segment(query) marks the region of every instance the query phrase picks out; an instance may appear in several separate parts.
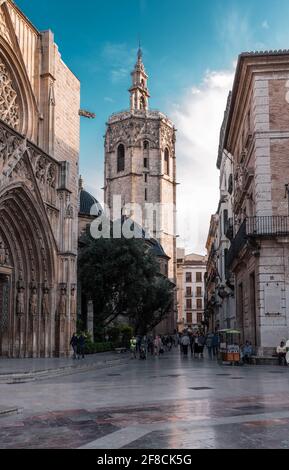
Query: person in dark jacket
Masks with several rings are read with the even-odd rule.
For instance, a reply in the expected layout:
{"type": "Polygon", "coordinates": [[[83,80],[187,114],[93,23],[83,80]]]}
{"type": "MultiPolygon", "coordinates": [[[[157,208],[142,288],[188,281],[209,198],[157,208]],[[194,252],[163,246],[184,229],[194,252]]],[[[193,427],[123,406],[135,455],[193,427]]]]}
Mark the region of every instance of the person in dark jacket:
{"type": "Polygon", "coordinates": [[[209,358],[212,359],[213,359],[213,347],[214,335],[212,333],[208,333],[206,337],[205,344],[208,350],[209,358]]]}
{"type": "Polygon", "coordinates": [[[79,360],[81,356],[83,360],[85,357],[85,345],[86,339],[83,333],[82,332],[78,339],[78,358],[79,360]]]}
{"type": "Polygon", "coordinates": [[[213,355],[216,356],[218,355],[219,343],[219,337],[217,329],[214,334],[213,341],[213,355]]]}
{"type": "Polygon", "coordinates": [[[190,338],[190,346],[192,357],[194,354],[195,338],[193,334],[192,332],[189,336],[190,338]]]}
{"type": "Polygon", "coordinates": [[[204,349],[206,342],[206,338],[203,332],[201,332],[198,339],[199,349],[200,354],[201,358],[204,358],[204,349]]]}
{"type": "Polygon", "coordinates": [[[78,344],[78,338],[76,333],[74,333],[71,339],[70,344],[72,346],[73,350],[73,358],[74,360],[77,359],[77,354],[78,350],[77,352],[78,344]]]}

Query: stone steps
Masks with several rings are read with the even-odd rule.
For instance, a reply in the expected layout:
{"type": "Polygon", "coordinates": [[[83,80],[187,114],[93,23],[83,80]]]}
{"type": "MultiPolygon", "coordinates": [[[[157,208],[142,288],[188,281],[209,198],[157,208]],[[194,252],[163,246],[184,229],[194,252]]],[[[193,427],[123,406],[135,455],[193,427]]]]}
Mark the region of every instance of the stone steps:
{"type": "Polygon", "coordinates": [[[36,381],[41,380],[52,378],[60,376],[66,376],[78,373],[82,373],[93,370],[115,367],[115,366],[124,365],[128,363],[128,358],[117,358],[112,360],[84,363],[80,365],[72,365],[64,366],[59,368],[44,370],[33,371],[29,371],[21,373],[17,373],[5,374],[0,375],[0,384],[8,384],[10,385],[20,383],[28,383],[36,381]]]}
{"type": "Polygon", "coordinates": [[[253,356],[252,359],[252,364],[255,365],[278,365],[278,357],[261,357],[253,356]]]}

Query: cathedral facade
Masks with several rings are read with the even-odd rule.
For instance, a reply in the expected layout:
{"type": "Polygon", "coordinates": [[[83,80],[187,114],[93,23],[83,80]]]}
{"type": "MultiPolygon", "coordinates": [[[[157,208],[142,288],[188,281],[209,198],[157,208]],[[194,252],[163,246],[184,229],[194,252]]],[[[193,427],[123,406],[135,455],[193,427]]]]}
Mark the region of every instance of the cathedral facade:
{"type": "Polygon", "coordinates": [[[176,131],[172,122],[161,112],[149,109],[148,77],[144,67],[141,50],[139,48],[136,66],[132,73],[132,85],[130,89],[130,109],[113,115],[108,119],[105,143],[105,202],[114,220],[121,216],[115,209],[116,202],[121,207],[121,211],[125,211],[124,215],[129,216],[143,227],[148,230],[149,234],[161,244],[166,254],[170,259],[168,269],[168,277],[175,282],[176,276],[176,159],[175,151],[176,131]]]}
{"type": "Polygon", "coordinates": [[[51,31],[39,32],[11,0],[1,0],[0,5],[0,356],[17,357],[41,357],[64,356],[69,353],[69,339],[76,326],[76,283],[78,223],[78,183],[80,82],[63,62],[51,31]]]}

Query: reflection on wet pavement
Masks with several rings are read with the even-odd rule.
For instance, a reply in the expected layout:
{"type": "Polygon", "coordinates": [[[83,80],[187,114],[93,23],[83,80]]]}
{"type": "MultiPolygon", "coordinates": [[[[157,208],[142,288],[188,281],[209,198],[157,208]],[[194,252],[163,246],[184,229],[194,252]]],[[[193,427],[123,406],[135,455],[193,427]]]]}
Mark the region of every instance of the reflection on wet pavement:
{"type": "Polygon", "coordinates": [[[140,361],[114,367],[113,371],[99,370],[27,384],[0,385],[0,409],[9,406],[24,409],[21,415],[0,418],[0,449],[78,448],[89,444],[93,448],[134,448],[138,449],[177,448],[187,449],[208,448],[289,448],[289,372],[268,367],[226,368],[208,360],[202,361],[191,359],[184,361],[176,351],[163,358],[152,358],[145,364],[140,361]]]}

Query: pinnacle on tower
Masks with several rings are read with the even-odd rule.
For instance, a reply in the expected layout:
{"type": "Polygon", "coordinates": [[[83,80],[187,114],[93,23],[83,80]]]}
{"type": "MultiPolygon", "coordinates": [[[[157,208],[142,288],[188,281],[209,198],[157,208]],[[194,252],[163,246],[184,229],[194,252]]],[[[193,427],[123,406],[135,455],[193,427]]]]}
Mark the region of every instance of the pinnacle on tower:
{"type": "Polygon", "coordinates": [[[142,49],[139,43],[139,47],[137,55],[137,62],[133,71],[131,75],[132,77],[132,86],[129,91],[130,93],[130,107],[132,112],[137,111],[148,111],[148,103],[150,95],[147,87],[148,75],[146,74],[144,65],[142,60],[143,56],[142,49]]]}

